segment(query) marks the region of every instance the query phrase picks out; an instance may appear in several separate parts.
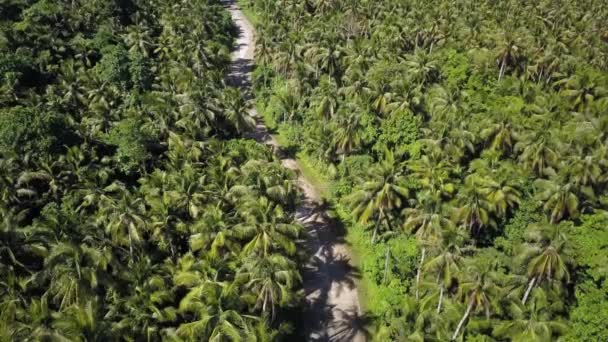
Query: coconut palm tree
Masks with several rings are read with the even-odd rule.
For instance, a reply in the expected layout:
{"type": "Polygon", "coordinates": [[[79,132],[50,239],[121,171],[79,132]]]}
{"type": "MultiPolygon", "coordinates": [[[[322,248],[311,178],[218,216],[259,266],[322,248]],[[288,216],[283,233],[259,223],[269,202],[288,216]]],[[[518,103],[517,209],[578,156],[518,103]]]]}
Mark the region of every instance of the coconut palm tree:
{"type": "Polygon", "coordinates": [[[493,335],[500,338],[509,338],[515,342],[531,341],[538,342],[552,341],[558,336],[567,332],[567,324],[559,320],[555,320],[550,313],[549,306],[545,297],[540,297],[535,299],[531,305],[526,306],[522,304],[513,304],[510,308],[510,313],[513,318],[502,322],[493,329],[493,335]]]}
{"type": "Polygon", "coordinates": [[[302,281],[299,274],[296,269],[294,263],[287,258],[279,254],[275,254],[267,257],[259,258],[255,257],[245,262],[237,274],[235,282],[241,286],[245,291],[241,296],[249,298],[253,302],[256,309],[261,310],[263,314],[270,314],[271,319],[275,318],[277,308],[282,307],[286,307],[295,302],[295,287],[302,281]]]}
{"type": "Polygon", "coordinates": [[[256,200],[251,199],[244,203],[240,213],[243,221],[234,226],[236,236],[245,241],[242,251],[243,255],[255,255],[268,256],[274,252],[280,251],[289,255],[294,255],[296,249],[295,240],[299,235],[301,228],[296,224],[290,222],[281,217],[282,209],[269,201],[269,200],[263,197],[256,200]]]}
{"type": "Polygon", "coordinates": [[[558,225],[552,224],[530,225],[526,231],[528,242],[522,245],[518,258],[527,268],[526,275],[528,279],[528,284],[522,298],[522,304],[525,304],[533,288],[544,282],[550,283],[554,281],[569,281],[569,275],[568,266],[571,262],[566,238],[562,228],[558,225]]]}
{"type": "Polygon", "coordinates": [[[472,266],[464,270],[463,275],[466,277],[464,281],[460,282],[458,292],[458,298],[466,305],[466,309],[459,322],[452,336],[451,340],[456,340],[460,334],[471,314],[483,312],[488,320],[489,319],[493,308],[496,304],[493,297],[497,295],[499,289],[494,278],[494,273],[490,270],[480,270],[478,267],[472,266]]]}
{"type": "Polygon", "coordinates": [[[250,115],[250,105],[245,99],[244,95],[238,88],[228,88],[224,91],[222,101],[225,107],[223,114],[228,122],[232,125],[238,134],[241,134],[255,127],[255,120],[250,115]]]}
{"type": "Polygon", "coordinates": [[[403,213],[406,218],[404,224],[404,229],[410,233],[415,235],[421,246],[421,256],[416,277],[416,299],[419,300],[419,286],[426,255],[427,246],[434,246],[438,244],[440,240],[442,232],[453,227],[453,223],[445,214],[446,209],[442,207],[438,197],[426,191],[419,200],[419,206],[415,208],[411,208],[405,209],[403,213]]]}
{"type": "Polygon", "coordinates": [[[535,181],[535,185],[538,190],[538,198],[544,202],[543,208],[548,215],[551,223],[557,223],[565,217],[576,217],[579,213],[579,203],[577,187],[573,184],[566,181],[562,182],[561,177],[551,180],[539,179],[535,181]]]}
{"type": "Polygon", "coordinates": [[[385,220],[389,230],[393,230],[390,216],[390,212],[395,209],[399,209],[409,193],[408,189],[404,185],[404,176],[399,169],[397,162],[394,156],[390,151],[386,151],[384,159],[373,168],[367,175],[368,179],[363,184],[360,189],[356,190],[347,200],[353,210],[354,217],[361,223],[366,224],[372,217],[375,222],[375,226],[371,241],[375,243],[380,223],[385,220]]]}
{"type": "Polygon", "coordinates": [[[433,248],[436,253],[436,255],[423,265],[424,272],[431,275],[431,277],[435,276],[439,287],[439,297],[436,310],[437,314],[441,313],[445,291],[451,287],[455,282],[455,275],[459,274],[463,259],[463,248],[464,237],[461,231],[453,228],[448,228],[442,232],[441,243],[433,248]]]}
{"type": "Polygon", "coordinates": [[[481,182],[476,175],[471,175],[466,178],[464,187],[457,196],[457,202],[459,205],[455,213],[455,220],[461,223],[464,228],[468,230],[473,234],[478,234],[483,230],[497,225],[492,212],[494,211],[495,205],[488,200],[487,196],[485,196],[479,183],[481,182]]]}
{"type": "Polygon", "coordinates": [[[133,195],[121,184],[115,183],[105,189],[108,195],[103,195],[98,219],[97,224],[105,226],[106,233],[111,237],[112,241],[120,246],[128,246],[130,259],[133,260],[135,248],[142,243],[142,233],[148,229],[148,221],[146,215],[143,199],[133,195]]]}

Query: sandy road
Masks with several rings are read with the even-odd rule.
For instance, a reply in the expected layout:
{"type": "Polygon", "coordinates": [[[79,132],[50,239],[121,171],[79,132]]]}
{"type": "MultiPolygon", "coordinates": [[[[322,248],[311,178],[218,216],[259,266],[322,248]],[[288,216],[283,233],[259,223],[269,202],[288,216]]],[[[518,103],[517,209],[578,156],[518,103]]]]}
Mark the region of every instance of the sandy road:
{"type": "MultiPolygon", "coordinates": [[[[300,174],[298,164],[295,159],[281,158],[282,163],[285,167],[295,170],[299,175],[298,182],[304,195],[301,207],[297,209],[296,218],[306,227],[307,235],[306,246],[309,252],[310,258],[305,266],[303,275],[306,298],[306,306],[303,311],[304,339],[308,341],[347,341],[364,342],[366,339],[362,329],[363,322],[355,280],[357,276],[356,270],[351,263],[347,246],[342,239],[341,226],[326,215],[317,192],[312,184],[300,174]]],[[[254,63],[255,35],[254,28],[233,0],[225,0],[224,2],[239,30],[239,36],[236,42],[229,74],[229,82],[246,90],[250,88],[250,76],[254,63]]],[[[273,146],[276,151],[280,151],[280,147],[259,118],[253,108],[251,114],[257,120],[256,129],[250,136],[261,143],[273,146]]]]}

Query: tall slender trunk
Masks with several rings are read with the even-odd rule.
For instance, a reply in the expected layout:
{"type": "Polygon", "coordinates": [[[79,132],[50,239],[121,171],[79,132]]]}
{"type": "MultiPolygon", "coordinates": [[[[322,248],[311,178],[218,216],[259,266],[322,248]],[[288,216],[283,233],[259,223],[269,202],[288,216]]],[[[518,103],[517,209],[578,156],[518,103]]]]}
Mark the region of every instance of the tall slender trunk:
{"type": "Polygon", "coordinates": [[[383,210],[381,210],[382,216],[386,222],[389,230],[392,231],[393,231],[392,223],[391,222],[388,215],[385,214],[383,210]]]}
{"type": "Polygon", "coordinates": [[[474,300],[472,298],[469,302],[467,309],[464,314],[459,323],[453,335],[451,340],[453,341],[457,338],[460,333],[460,331],[468,317],[469,316],[474,304],[474,300]]]}
{"type": "Polygon", "coordinates": [[[131,230],[128,226],[127,230],[128,228],[129,245],[129,249],[131,262],[133,259],[133,246],[131,230]]]}
{"type": "Polygon", "coordinates": [[[535,275],[530,281],[522,299],[522,304],[525,304],[536,282],[537,277],[535,275]]]}
{"type": "Polygon", "coordinates": [[[268,296],[266,295],[264,295],[263,307],[262,308],[263,313],[266,313],[266,311],[268,296]]]}
{"type": "Polygon", "coordinates": [[[169,240],[170,247],[172,258],[175,262],[175,248],[173,240],[173,239],[170,235],[169,240]]]}
{"type": "Polygon", "coordinates": [[[500,81],[502,77],[504,74],[504,72],[506,64],[506,59],[504,56],[501,63],[500,73],[499,71],[499,76],[498,80],[500,81]]]}
{"type": "Polygon", "coordinates": [[[416,297],[416,301],[420,300],[419,299],[419,285],[422,269],[422,265],[423,267],[426,252],[426,248],[424,247],[423,246],[422,250],[420,263],[418,267],[416,278],[416,291],[415,295],[416,297]]]}
{"type": "Polygon", "coordinates": [[[380,217],[376,222],[372,236],[371,241],[372,246],[375,242],[379,225],[381,220],[380,221],[380,217]]]}
{"type": "Polygon", "coordinates": [[[439,314],[441,311],[442,302],[444,294],[444,288],[442,284],[440,287],[440,295],[436,313],[439,314]]]}

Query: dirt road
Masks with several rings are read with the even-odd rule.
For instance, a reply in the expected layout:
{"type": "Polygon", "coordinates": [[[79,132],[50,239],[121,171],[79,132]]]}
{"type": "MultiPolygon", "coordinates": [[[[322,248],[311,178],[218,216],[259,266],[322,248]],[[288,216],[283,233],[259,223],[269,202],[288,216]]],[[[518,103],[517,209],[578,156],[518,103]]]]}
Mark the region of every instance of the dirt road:
{"type": "MultiPolygon", "coordinates": [[[[299,176],[298,181],[304,195],[302,206],[297,210],[296,217],[307,229],[307,246],[310,258],[304,268],[304,287],[306,295],[306,306],[303,313],[304,339],[308,341],[349,341],[362,342],[367,341],[363,332],[363,320],[355,280],[357,273],[350,260],[348,248],[342,239],[341,225],[327,216],[313,185],[305,177],[299,176]]],[[[232,63],[229,74],[230,83],[248,90],[250,86],[250,76],[254,63],[255,33],[254,28],[233,0],[225,0],[225,4],[240,32],[232,56],[232,63]]],[[[273,146],[278,152],[280,147],[259,118],[254,108],[251,114],[257,120],[256,130],[251,134],[253,138],[262,143],[273,146]]],[[[298,163],[294,159],[282,158],[282,164],[300,174],[298,163]]]]}

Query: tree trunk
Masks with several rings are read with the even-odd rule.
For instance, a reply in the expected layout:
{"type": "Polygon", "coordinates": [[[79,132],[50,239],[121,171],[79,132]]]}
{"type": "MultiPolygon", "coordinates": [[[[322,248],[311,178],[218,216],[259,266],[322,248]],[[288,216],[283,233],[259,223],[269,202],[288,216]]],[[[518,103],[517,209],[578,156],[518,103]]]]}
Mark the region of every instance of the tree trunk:
{"type": "Polygon", "coordinates": [[[392,223],[391,223],[389,218],[388,215],[385,214],[383,210],[380,212],[382,212],[382,216],[385,220],[387,224],[389,230],[392,231],[393,231],[392,223]]]}
{"type": "Polygon", "coordinates": [[[267,302],[268,296],[266,295],[264,295],[263,307],[262,308],[263,313],[266,313],[267,302]]]}
{"type": "Polygon", "coordinates": [[[422,265],[423,267],[426,252],[426,248],[423,247],[422,250],[420,263],[417,271],[416,280],[416,301],[420,300],[419,299],[419,284],[421,275],[422,265]]]}
{"type": "Polygon", "coordinates": [[[376,222],[375,226],[371,240],[371,243],[372,245],[376,243],[375,242],[379,225],[380,223],[380,217],[376,222]]]}
{"type": "Polygon", "coordinates": [[[501,64],[500,73],[499,71],[499,76],[498,80],[500,81],[504,73],[504,71],[506,64],[506,58],[503,58],[501,64]]]}
{"type": "Polygon", "coordinates": [[[175,260],[175,247],[173,242],[173,238],[171,237],[169,237],[170,251],[171,249],[172,260],[176,261],[175,260]]]}
{"type": "Polygon", "coordinates": [[[471,311],[473,307],[474,301],[471,299],[467,308],[456,329],[456,330],[453,335],[451,340],[453,341],[457,338],[460,333],[460,329],[461,330],[471,311]]]}
{"type": "Polygon", "coordinates": [[[390,251],[390,247],[387,247],[385,258],[384,275],[383,280],[383,284],[387,283],[386,282],[387,275],[388,269],[389,257],[390,251]]]}
{"type": "Polygon", "coordinates": [[[530,281],[524,295],[522,299],[522,304],[526,305],[525,304],[536,282],[537,277],[533,277],[530,281]]]}
{"type": "Polygon", "coordinates": [[[440,288],[440,293],[439,300],[436,313],[439,314],[441,311],[442,302],[444,294],[444,288],[442,284],[440,288]]]}
{"type": "Polygon", "coordinates": [[[133,261],[133,247],[132,238],[131,229],[128,227],[129,244],[129,248],[130,256],[131,261],[133,261]]]}

